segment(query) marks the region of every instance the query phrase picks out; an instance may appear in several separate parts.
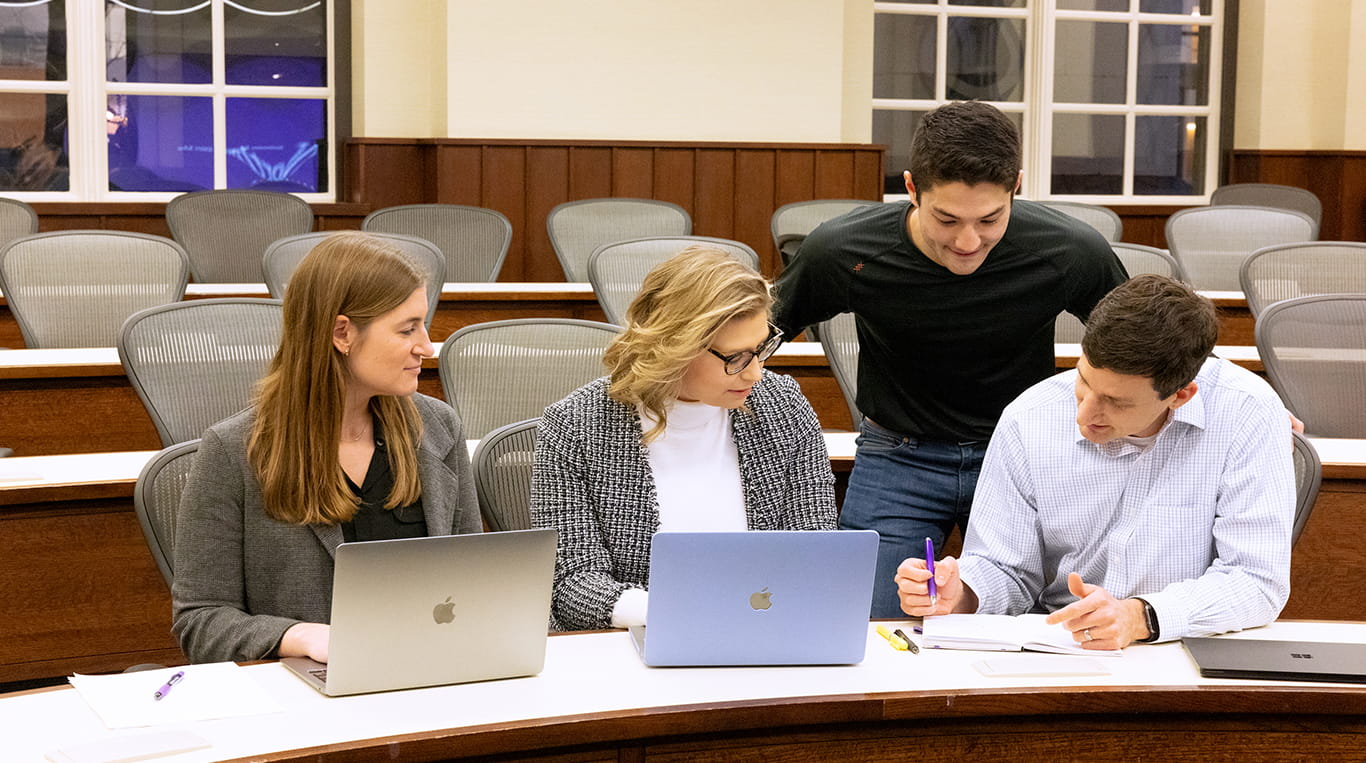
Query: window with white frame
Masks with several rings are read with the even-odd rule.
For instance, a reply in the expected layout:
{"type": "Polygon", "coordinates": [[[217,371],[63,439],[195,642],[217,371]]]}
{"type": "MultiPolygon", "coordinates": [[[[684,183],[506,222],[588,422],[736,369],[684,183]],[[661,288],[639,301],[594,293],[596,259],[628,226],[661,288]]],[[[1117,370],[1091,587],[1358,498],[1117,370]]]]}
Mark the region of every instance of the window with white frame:
{"type": "Polygon", "coordinates": [[[0,194],[35,201],[121,201],[166,199],[185,191],[213,188],[251,188],[295,192],[310,200],[328,201],[334,196],[332,0],[0,0],[0,194]]]}
{"type": "Polygon", "coordinates": [[[877,0],[875,10],[873,140],[889,146],[886,187],[888,195],[906,194],[900,172],[908,166],[911,136],[922,114],[947,101],[975,99],[992,103],[1016,121],[1022,133],[1025,172],[1022,196],[1039,199],[1061,198],[1098,203],[1189,203],[1208,194],[1216,184],[1223,0],[901,0],[896,2],[877,0]]]}

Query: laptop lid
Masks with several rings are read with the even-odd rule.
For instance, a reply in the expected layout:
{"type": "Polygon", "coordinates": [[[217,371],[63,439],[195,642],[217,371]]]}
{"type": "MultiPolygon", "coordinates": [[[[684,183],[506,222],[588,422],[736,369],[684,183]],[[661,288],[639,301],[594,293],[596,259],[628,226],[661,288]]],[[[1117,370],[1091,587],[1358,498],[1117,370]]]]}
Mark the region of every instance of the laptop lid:
{"type": "Polygon", "coordinates": [[[543,667],[557,532],[550,529],[529,530],[341,544],[336,550],[328,664],[324,666],[310,660],[286,659],[281,662],[307,680],[309,673],[325,667],[324,693],[333,696],[533,675],[543,667]]]}
{"type": "Polygon", "coordinates": [[[1206,677],[1266,680],[1289,680],[1327,682],[1366,683],[1366,644],[1350,643],[1238,639],[1213,637],[1188,637],[1181,640],[1199,667],[1201,675],[1206,677]]]}
{"type": "Polygon", "coordinates": [[[878,538],[875,531],[753,531],[701,533],[655,533],[652,541],[647,626],[634,632],[645,664],[656,666],[853,664],[864,658],[878,538]]]}

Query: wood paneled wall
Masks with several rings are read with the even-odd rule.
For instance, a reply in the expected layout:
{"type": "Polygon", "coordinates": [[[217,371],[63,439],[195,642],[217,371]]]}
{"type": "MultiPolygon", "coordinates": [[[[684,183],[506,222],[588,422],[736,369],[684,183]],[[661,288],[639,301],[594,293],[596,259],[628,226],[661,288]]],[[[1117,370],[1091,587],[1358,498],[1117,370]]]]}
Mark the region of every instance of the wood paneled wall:
{"type": "Polygon", "coordinates": [[[1366,151],[1251,150],[1235,149],[1230,153],[1228,183],[1274,183],[1299,187],[1313,191],[1323,204],[1323,216],[1319,239],[1334,241],[1366,241],[1366,151]]]}
{"type": "Polygon", "coordinates": [[[779,257],[771,242],[769,222],[774,209],[788,202],[821,198],[881,199],[883,146],[859,144],[789,144],[430,139],[354,139],[346,142],[347,201],[376,207],[427,202],[475,205],[494,209],[509,217],[515,233],[500,281],[561,281],[564,277],[549,242],[545,226],[546,214],[557,204],[572,200],[608,196],[650,198],[678,203],[692,215],[695,234],[742,240],[756,250],[765,273],[777,273],[779,257]]]}

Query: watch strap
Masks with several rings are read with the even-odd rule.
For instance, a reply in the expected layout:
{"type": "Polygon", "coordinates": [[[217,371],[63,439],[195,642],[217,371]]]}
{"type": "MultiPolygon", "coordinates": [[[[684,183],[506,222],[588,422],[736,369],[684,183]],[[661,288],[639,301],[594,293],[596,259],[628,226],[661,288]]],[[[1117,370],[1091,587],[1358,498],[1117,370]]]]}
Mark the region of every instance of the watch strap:
{"type": "Polygon", "coordinates": [[[1138,643],[1151,643],[1157,641],[1160,636],[1159,622],[1155,609],[1147,600],[1140,597],[1133,597],[1143,605],[1145,621],[1149,632],[1149,636],[1138,640],[1138,643]]]}

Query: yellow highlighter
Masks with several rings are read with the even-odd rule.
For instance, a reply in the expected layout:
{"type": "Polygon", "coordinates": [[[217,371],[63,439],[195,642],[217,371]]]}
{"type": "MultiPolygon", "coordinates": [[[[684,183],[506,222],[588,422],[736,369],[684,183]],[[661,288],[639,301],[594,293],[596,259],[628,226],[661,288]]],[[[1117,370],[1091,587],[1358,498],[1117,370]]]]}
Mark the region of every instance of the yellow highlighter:
{"type": "Polygon", "coordinates": [[[876,630],[878,634],[888,641],[893,648],[900,651],[907,651],[909,647],[906,641],[893,633],[890,629],[883,625],[877,625],[876,630]]]}

